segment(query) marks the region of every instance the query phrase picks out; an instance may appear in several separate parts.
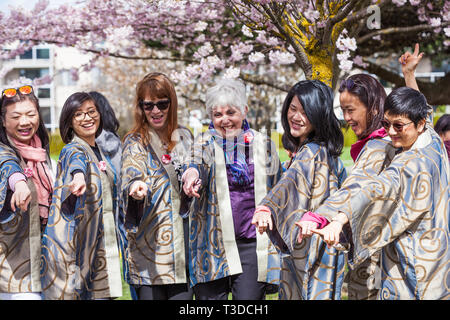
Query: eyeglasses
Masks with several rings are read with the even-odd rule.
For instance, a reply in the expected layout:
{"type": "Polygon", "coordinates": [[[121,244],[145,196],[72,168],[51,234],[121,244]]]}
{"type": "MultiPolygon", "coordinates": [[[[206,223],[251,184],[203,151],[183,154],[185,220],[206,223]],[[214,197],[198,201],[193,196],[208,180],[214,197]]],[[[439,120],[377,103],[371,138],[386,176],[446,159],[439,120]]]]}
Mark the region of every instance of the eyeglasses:
{"type": "Polygon", "coordinates": [[[73,118],[77,121],[81,121],[85,120],[87,114],[92,119],[93,119],[97,118],[99,114],[97,110],[93,109],[89,111],[88,112],[84,112],[78,111],[74,114],[73,118]]]}
{"type": "Polygon", "coordinates": [[[160,110],[164,110],[168,108],[170,104],[170,100],[164,100],[156,102],[157,103],[150,101],[142,101],[142,99],[139,103],[140,107],[145,111],[151,112],[155,106],[160,110]]]}
{"type": "Polygon", "coordinates": [[[346,89],[351,91],[355,84],[353,80],[351,79],[345,79],[347,80],[343,80],[341,83],[339,91],[341,92],[345,90],[346,89]]]}
{"type": "Polygon", "coordinates": [[[402,131],[404,126],[408,125],[411,123],[413,123],[413,121],[407,123],[401,124],[403,123],[397,123],[399,122],[392,123],[386,120],[381,120],[381,124],[385,129],[387,131],[389,130],[391,126],[393,127],[395,131],[400,132],[402,131]]]}
{"type": "Polygon", "coordinates": [[[2,97],[12,98],[12,97],[16,96],[18,92],[25,95],[33,93],[33,89],[32,86],[28,85],[27,85],[16,88],[8,88],[3,90],[2,93],[2,97]]]}

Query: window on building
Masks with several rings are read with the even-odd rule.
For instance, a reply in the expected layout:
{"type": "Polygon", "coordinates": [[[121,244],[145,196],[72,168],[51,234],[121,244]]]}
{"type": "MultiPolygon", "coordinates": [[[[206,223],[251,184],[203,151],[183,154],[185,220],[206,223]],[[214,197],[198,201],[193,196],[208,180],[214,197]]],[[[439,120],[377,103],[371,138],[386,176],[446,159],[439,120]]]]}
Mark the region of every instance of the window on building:
{"type": "Polygon", "coordinates": [[[50,98],[50,88],[38,88],[38,98],[50,98]]]}
{"type": "Polygon", "coordinates": [[[48,48],[45,48],[41,49],[36,49],[36,55],[37,59],[49,59],[50,57],[50,50],[48,48]]]}
{"type": "Polygon", "coordinates": [[[29,50],[24,53],[25,54],[20,55],[20,59],[32,59],[32,49],[29,50]]]}
{"type": "Polygon", "coordinates": [[[19,70],[19,74],[22,78],[23,77],[33,80],[33,79],[42,77],[49,74],[49,68],[40,68],[38,69],[21,69],[19,70]]]}
{"type": "Polygon", "coordinates": [[[51,112],[50,107],[40,107],[40,110],[41,114],[44,124],[51,124],[51,112]]]}

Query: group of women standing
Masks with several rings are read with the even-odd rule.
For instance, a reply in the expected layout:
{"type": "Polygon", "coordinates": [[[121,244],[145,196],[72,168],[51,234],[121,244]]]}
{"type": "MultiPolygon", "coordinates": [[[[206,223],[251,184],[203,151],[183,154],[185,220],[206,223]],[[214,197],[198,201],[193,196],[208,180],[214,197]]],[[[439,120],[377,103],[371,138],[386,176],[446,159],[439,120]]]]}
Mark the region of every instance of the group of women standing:
{"type": "Polygon", "coordinates": [[[0,240],[0,299],[108,299],[122,296],[122,272],[135,299],[227,299],[231,292],[233,299],[263,299],[267,293],[279,293],[280,299],[340,299],[347,261],[351,268],[347,275],[349,299],[424,299],[448,298],[449,161],[442,141],[427,121],[429,109],[414,80],[414,70],[420,58],[416,52],[401,58],[408,87],[397,88],[387,97],[381,84],[369,75],[357,74],[343,81],[339,90],[344,118],[359,139],[350,152],[356,164],[349,176],[339,158],[343,147],[343,135],[333,109],[333,91],[322,82],[306,80],[296,83],[287,94],[282,109],[283,140],[293,156],[287,164],[281,165],[275,145],[270,138],[250,128],[247,118],[248,106],[245,85],[239,80],[220,80],[206,92],[206,109],[211,122],[207,130],[194,138],[188,129],[179,125],[177,118],[178,101],[173,84],[163,73],[149,73],[137,84],[134,108],[134,125],[121,144],[114,132],[118,127],[97,94],[81,92],[72,94],[63,106],[60,119],[60,133],[65,144],[55,169],[49,158],[48,135],[40,116],[39,105],[31,86],[4,90],[1,99],[0,153],[0,240]],[[382,271],[379,281],[372,281],[378,269],[382,271]]]}

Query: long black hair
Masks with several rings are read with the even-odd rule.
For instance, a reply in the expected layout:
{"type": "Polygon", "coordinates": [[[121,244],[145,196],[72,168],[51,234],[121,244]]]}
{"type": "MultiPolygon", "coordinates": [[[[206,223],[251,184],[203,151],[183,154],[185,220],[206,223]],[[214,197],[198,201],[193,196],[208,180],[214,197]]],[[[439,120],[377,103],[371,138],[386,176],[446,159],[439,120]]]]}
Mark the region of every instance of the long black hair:
{"type": "Polygon", "coordinates": [[[298,98],[305,112],[308,119],[313,127],[312,131],[303,143],[315,142],[326,147],[329,153],[333,157],[339,157],[342,151],[344,140],[343,134],[340,128],[340,124],[333,110],[333,94],[332,89],[319,80],[303,80],[294,85],[289,91],[284,102],[281,113],[281,120],[285,135],[288,141],[295,145],[297,150],[300,146],[300,139],[291,135],[290,128],[287,117],[288,110],[295,95],[298,98]]]}
{"type": "Polygon", "coordinates": [[[117,135],[117,132],[120,126],[118,119],[116,117],[115,113],[108,100],[104,95],[96,91],[89,92],[91,97],[95,100],[95,103],[101,116],[103,123],[103,129],[111,132],[117,135]]]}
{"type": "Polygon", "coordinates": [[[37,110],[39,117],[39,125],[36,133],[41,140],[42,146],[47,152],[49,155],[49,135],[42,118],[38,98],[34,95],[34,91],[28,94],[21,94],[17,89],[17,94],[13,97],[9,98],[5,96],[1,98],[0,107],[0,114],[2,122],[0,126],[0,142],[10,147],[19,155],[18,151],[11,145],[7,137],[6,129],[3,124],[5,120],[6,110],[8,106],[20,102],[25,101],[29,101],[34,104],[37,110]]]}
{"type": "MultiPolygon", "coordinates": [[[[76,92],[69,96],[65,102],[60,115],[59,125],[60,133],[63,142],[67,144],[70,143],[74,136],[74,131],[72,127],[72,120],[74,115],[79,108],[87,101],[92,101],[96,107],[98,112],[99,109],[94,99],[91,95],[86,92],[76,92]]],[[[95,137],[99,136],[102,130],[103,123],[102,122],[102,116],[100,113],[100,121],[99,126],[96,132],[95,137]]]]}

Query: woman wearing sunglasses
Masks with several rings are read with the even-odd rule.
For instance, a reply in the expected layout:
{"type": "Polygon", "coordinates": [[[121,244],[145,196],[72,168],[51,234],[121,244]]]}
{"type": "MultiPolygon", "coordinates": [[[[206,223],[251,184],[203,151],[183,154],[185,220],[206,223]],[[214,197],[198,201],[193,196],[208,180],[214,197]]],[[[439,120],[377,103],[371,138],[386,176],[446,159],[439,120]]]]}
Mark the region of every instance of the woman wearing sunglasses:
{"type": "Polygon", "coordinates": [[[0,300],[41,300],[41,285],[39,276],[40,264],[39,257],[41,249],[41,238],[40,234],[47,221],[51,199],[53,183],[49,153],[49,137],[40,113],[39,103],[31,86],[26,85],[19,88],[11,88],[3,90],[1,99],[0,154],[0,172],[2,177],[0,181],[0,240],[2,247],[0,254],[1,265],[0,274],[0,300]]]}
{"type": "Polygon", "coordinates": [[[126,214],[125,226],[127,231],[128,246],[126,258],[127,282],[134,287],[139,300],[192,300],[192,291],[189,286],[187,255],[189,221],[186,215],[186,198],[183,198],[180,192],[181,171],[193,139],[191,132],[186,128],[179,126],[177,120],[178,103],[175,89],[169,78],[160,73],[149,73],[136,85],[136,97],[134,109],[134,126],[124,139],[121,175],[121,204],[126,214]]]}
{"type": "Polygon", "coordinates": [[[183,191],[190,197],[195,197],[190,213],[191,224],[190,237],[190,272],[196,300],[226,300],[230,291],[234,299],[263,299],[268,292],[279,284],[280,262],[279,256],[269,240],[267,234],[259,235],[251,223],[255,206],[280,177],[282,171],[280,161],[274,144],[268,137],[251,129],[246,119],[248,109],[245,85],[239,80],[223,79],[207,90],[206,97],[207,113],[212,120],[208,130],[197,137],[190,165],[183,176],[183,191]]]}
{"type": "MultiPolygon", "coordinates": [[[[339,90],[339,98],[344,118],[359,140],[351,146],[350,154],[355,163],[349,176],[340,188],[346,189],[355,179],[361,181],[367,180],[367,168],[371,168],[373,172],[377,173],[381,172],[387,154],[392,152],[386,130],[380,125],[383,118],[383,107],[386,96],[384,89],[380,82],[368,74],[355,74],[342,81],[339,90]]],[[[379,256],[375,253],[366,261],[347,273],[346,280],[348,284],[348,296],[349,300],[375,299],[378,293],[372,282],[379,264],[379,256]]],[[[399,61],[402,65],[402,70],[407,86],[418,90],[414,74],[416,68],[424,53],[419,53],[419,45],[416,44],[414,53],[406,52],[400,57],[399,61]]],[[[304,215],[299,223],[300,231],[303,237],[311,236],[311,228],[315,228],[319,220],[312,212],[304,215]]],[[[325,201],[330,207],[339,208],[341,194],[337,192],[325,201]]]]}
{"type": "MultiPolygon", "coordinates": [[[[382,122],[392,142],[395,151],[387,156],[388,165],[379,175],[375,174],[365,182],[354,180],[342,194],[345,204],[336,212],[332,212],[329,207],[319,208],[316,212],[326,217],[323,230],[313,231],[320,234],[330,246],[340,242],[339,236],[344,224],[349,223],[352,231],[353,247],[353,256],[349,261],[351,267],[356,266],[376,252],[381,251],[381,269],[379,299],[424,299],[428,300],[447,299],[450,293],[450,281],[448,276],[450,259],[449,240],[449,184],[450,174],[447,154],[442,141],[427,120],[429,109],[424,96],[417,91],[405,86],[392,91],[387,98],[384,107],[384,118],[382,122]]],[[[368,168],[369,177],[371,169],[368,168]]]]}
{"type": "Polygon", "coordinates": [[[61,111],[59,127],[62,139],[66,144],[60,153],[54,190],[48,224],[43,237],[41,270],[44,299],[93,300],[120,297],[122,293],[119,247],[123,242],[120,225],[120,218],[115,221],[114,212],[117,205],[116,188],[114,181],[114,171],[102,152],[96,144],[95,139],[102,130],[102,119],[94,100],[87,92],[77,92],[68,97],[61,111]]]}
{"type": "Polygon", "coordinates": [[[343,135],[340,129],[340,124],[333,111],[333,94],[331,88],[319,81],[304,80],[294,85],[288,93],[283,105],[281,116],[285,139],[295,146],[295,155],[280,181],[273,187],[256,208],[253,222],[261,233],[266,230],[271,240],[283,255],[280,285],[280,299],[295,300],[311,300],[340,299],[345,267],[345,255],[334,248],[328,249],[319,236],[314,236],[298,246],[297,241],[299,230],[295,225],[305,212],[318,207],[327,197],[338,189],[346,177],[346,172],[342,162],[339,158],[343,145],[343,135]]]}

